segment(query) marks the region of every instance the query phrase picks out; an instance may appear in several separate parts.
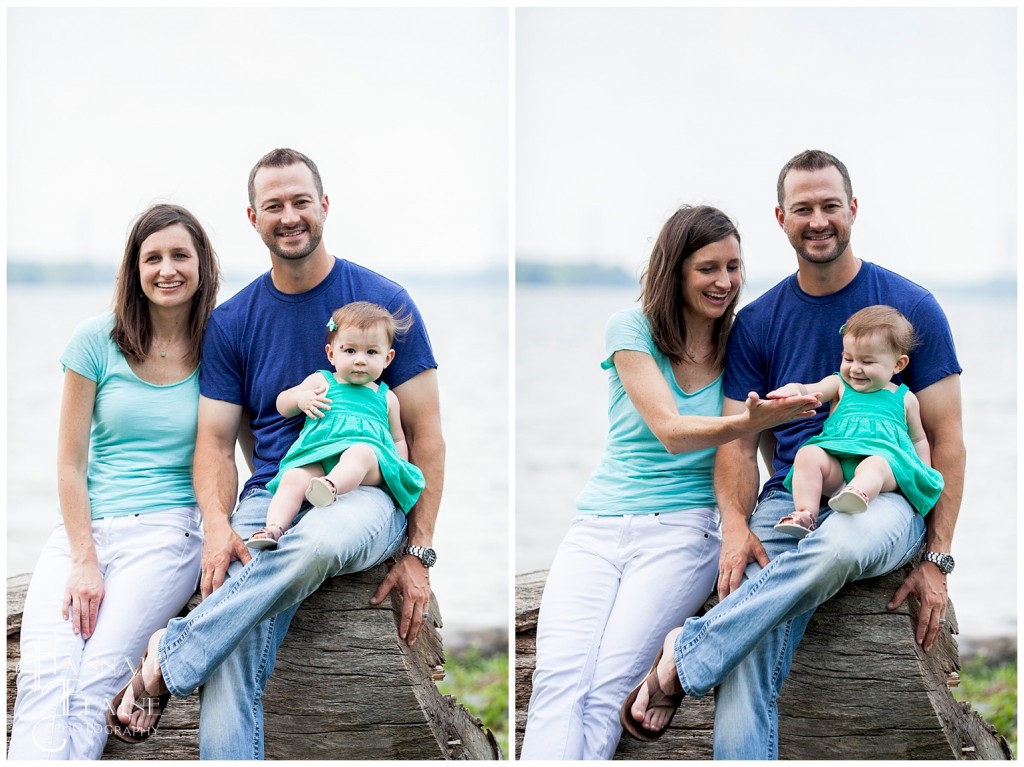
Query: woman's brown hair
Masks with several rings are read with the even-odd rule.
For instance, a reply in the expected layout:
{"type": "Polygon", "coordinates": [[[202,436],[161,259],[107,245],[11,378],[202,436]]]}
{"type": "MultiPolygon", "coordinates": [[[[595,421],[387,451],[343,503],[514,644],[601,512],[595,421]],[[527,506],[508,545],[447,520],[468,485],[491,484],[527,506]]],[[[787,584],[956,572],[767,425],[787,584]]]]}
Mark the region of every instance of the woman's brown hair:
{"type": "MultiPolygon", "coordinates": [[[[739,242],[740,236],[735,226],[726,214],[710,205],[692,206],[682,206],[671,216],[661,230],[641,279],[641,305],[651,327],[653,339],[660,350],[674,362],[679,362],[687,357],[687,334],[684,319],[684,300],[682,286],[682,270],[684,262],[700,249],[729,237],[734,237],[739,242]]],[[[713,334],[714,360],[719,366],[724,362],[726,343],[734,319],[735,309],[739,296],[738,291],[724,313],[715,323],[713,334]]]]}
{"type": "Polygon", "coordinates": [[[170,226],[180,224],[188,231],[199,258],[199,286],[193,298],[189,319],[190,344],[187,359],[196,366],[200,361],[204,330],[215,305],[220,282],[220,272],[218,260],[210,239],[196,217],[185,208],[172,204],[160,203],[149,208],[136,219],[127,238],[123,259],[118,273],[113,302],[115,324],[110,336],[130,362],[142,362],[148,354],[152,339],[152,330],[148,302],[142,290],[139,260],[141,246],[149,236],[170,226]]]}

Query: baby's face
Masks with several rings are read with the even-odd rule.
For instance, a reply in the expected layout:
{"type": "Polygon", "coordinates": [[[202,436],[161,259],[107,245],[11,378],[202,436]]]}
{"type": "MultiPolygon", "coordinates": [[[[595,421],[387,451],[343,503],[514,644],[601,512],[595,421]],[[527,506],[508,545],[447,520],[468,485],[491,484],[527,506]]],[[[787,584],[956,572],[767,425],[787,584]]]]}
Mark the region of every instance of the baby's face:
{"type": "Polygon", "coordinates": [[[363,385],[376,381],[394,357],[394,350],[390,348],[386,332],[381,328],[360,329],[348,326],[340,326],[336,332],[332,343],[327,345],[327,356],[334,366],[340,380],[353,385],[363,385]]]}
{"type": "Polygon", "coordinates": [[[900,355],[891,349],[879,333],[864,337],[844,336],[843,341],[844,350],[840,370],[841,377],[856,391],[867,393],[878,391],[886,387],[891,381],[893,375],[904,368],[908,360],[907,355],[900,355]]]}

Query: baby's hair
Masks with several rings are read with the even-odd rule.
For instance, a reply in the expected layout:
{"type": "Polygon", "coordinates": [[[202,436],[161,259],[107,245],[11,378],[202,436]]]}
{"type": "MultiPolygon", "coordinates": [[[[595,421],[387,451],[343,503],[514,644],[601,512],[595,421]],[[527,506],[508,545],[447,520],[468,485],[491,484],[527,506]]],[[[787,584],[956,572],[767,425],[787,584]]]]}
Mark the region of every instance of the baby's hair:
{"type": "Polygon", "coordinates": [[[918,342],[914,328],[907,318],[895,308],[885,305],[873,305],[860,310],[850,317],[841,330],[842,335],[863,338],[878,336],[898,355],[908,355],[918,342]]]}
{"type": "Polygon", "coordinates": [[[396,337],[408,331],[414,322],[411,314],[405,313],[403,308],[397,316],[381,306],[367,301],[357,301],[345,305],[335,311],[331,318],[332,322],[328,326],[328,342],[332,342],[339,328],[346,327],[367,331],[382,325],[390,346],[396,337]]]}

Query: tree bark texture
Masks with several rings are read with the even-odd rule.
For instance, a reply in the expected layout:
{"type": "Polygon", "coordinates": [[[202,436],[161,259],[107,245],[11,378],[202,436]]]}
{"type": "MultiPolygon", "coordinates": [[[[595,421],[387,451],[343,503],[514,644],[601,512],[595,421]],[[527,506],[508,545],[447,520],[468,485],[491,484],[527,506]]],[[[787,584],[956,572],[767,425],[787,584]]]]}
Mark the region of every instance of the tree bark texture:
{"type": "MultiPolygon", "coordinates": [[[[381,565],[363,573],[330,579],[303,603],[294,618],[287,636],[278,653],[277,662],[264,699],[265,721],[265,753],[267,759],[501,759],[495,736],[453,698],[439,694],[434,680],[443,679],[445,661],[440,633],[441,617],[436,598],[431,601],[432,622],[427,623],[411,649],[397,635],[401,604],[398,594],[376,607],[368,601],[386,575],[386,567],[381,565]]],[[[128,745],[110,737],[103,759],[198,759],[199,697],[194,695],[186,699],[172,699],[155,735],[141,745],[128,745]]],[[[29,575],[9,577],[7,622],[8,740],[15,697],[22,611],[29,575]]],[[[196,594],[186,611],[199,602],[196,594]]]]}
{"type": "MultiPolygon", "coordinates": [[[[956,616],[950,603],[947,613],[947,627],[928,654],[914,640],[917,604],[912,598],[895,612],[885,608],[907,573],[900,572],[852,583],[817,610],[794,657],[792,669],[779,698],[779,755],[781,759],[1011,759],[1008,743],[966,703],[957,702],[948,690],[960,682],[956,616]]],[[[685,698],[668,732],[658,741],[644,744],[623,735],[615,759],[711,759],[714,718],[714,693],[699,700],[685,698]]],[[[532,683],[538,613],[547,571],[539,571],[516,576],[516,751],[521,747],[532,683]]],[[[709,610],[718,599],[712,597],[704,607],[709,610]]]]}

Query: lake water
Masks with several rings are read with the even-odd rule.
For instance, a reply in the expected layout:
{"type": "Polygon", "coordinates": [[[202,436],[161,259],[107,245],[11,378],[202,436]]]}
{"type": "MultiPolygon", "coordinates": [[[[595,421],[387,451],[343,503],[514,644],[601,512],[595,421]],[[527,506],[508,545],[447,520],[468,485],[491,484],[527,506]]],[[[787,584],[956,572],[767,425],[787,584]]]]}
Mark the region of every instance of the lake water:
{"type": "MultiPolygon", "coordinates": [[[[437,596],[447,631],[507,628],[509,612],[508,389],[508,300],[505,286],[433,284],[409,288],[429,327],[438,363],[443,427],[447,446],[445,488],[434,541],[440,560],[432,572],[432,586],[437,596]]],[[[31,571],[55,518],[57,503],[55,469],[57,432],[62,381],[59,357],[76,323],[108,308],[112,289],[105,286],[9,285],[7,293],[8,352],[7,575],[31,571]]],[[[222,298],[233,294],[241,285],[228,285],[222,291],[222,298]]]]}
{"type": "MultiPolygon", "coordinates": [[[[547,568],[575,512],[575,500],[602,452],[606,430],[606,373],[599,368],[604,348],[604,327],[609,314],[636,302],[637,288],[570,288],[519,286],[516,293],[516,501],[516,573],[547,568]]],[[[963,417],[968,455],[964,497],[952,549],[958,566],[947,582],[963,638],[1016,636],[1017,574],[1017,422],[1016,305],[1013,296],[993,296],[991,291],[962,289],[935,292],[949,317],[962,367],[963,417]]],[[[762,291],[751,289],[747,295],[758,295],[762,291]]]]}

